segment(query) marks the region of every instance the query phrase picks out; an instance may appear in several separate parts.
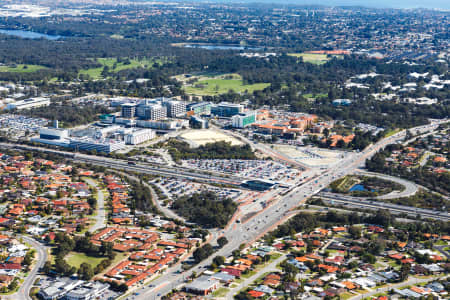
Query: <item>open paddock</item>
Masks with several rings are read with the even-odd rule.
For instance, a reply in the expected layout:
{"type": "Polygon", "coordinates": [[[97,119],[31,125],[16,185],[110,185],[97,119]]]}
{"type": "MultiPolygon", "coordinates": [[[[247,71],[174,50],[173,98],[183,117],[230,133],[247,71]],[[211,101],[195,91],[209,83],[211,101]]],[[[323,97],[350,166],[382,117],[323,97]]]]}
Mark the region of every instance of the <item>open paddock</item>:
{"type": "Polygon", "coordinates": [[[209,129],[203,130],[192,130],[187,132],[180,135],[180,137],[187,142],[192,146],[196,147],[204,145],[209,143],[213,143],[223,141],[231,143],[232,146],[239,145],[239,146],[244,144],[235,138],[224,134],[218,131],[213,130],[209,129]]]}

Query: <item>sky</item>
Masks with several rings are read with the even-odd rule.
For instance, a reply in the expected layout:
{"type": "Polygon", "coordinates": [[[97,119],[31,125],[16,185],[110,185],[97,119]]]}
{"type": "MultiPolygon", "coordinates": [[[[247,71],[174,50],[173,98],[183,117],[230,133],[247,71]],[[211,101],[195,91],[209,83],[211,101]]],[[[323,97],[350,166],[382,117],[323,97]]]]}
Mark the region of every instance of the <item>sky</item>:
{"type": "Polygon", "coordinates": [[[282,3],[286,3],[306,5],[311,4],[319,5],[338,6],[363,6],[367,7],[388,8],[430,8],[450,10],[450,0],[218,0],[224,2],[228,2],[232,1],[237,2],[249,2],[282,3]]]}

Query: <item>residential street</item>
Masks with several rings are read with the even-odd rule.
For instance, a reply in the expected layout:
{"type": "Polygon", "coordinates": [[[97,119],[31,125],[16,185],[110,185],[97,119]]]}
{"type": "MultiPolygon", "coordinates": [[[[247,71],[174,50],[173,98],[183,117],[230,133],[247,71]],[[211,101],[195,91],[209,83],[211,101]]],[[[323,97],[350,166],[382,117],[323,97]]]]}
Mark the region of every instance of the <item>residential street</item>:
{"type": "MultiPolygon", "coordinates": [[[[374,295],[380,293],[388,292],[390,290],[395,288],[399,288],[410,285],[415,285],[420,283],[429,282],[436,280],[436,277],[426,278],[421,279],[413,277],[410,277],[407,281],[396,284],[390,285],[382,288],[374,289],[371,292],[364,294],[359,295],[349,298],[351,300],[357,300],[367,298],[369,298],[374,295]]],[[[444,279],[448,277],[449,276],[445,276],[445,277],[439,279],[444,279]]]]}
{"type": "Polygon", "coordinates": [[[90,227],[89,231],[94,232],[99,229],[105,227],[106,221],[106,215],[104,199],[105,198],[102,190],[98,188],[98,186],[97,182],[90,178],[86,178],[85,181],[91,186],[96,188],[97,190],[97,214],[95,217],[96,221],[94,225],[90,227]]]}
{"type": "Polygon", "coordinates": [[[17,293],[11,295],[3,296],[2,295],[2,299],[20,300],[24,300],[33,299],[29,295],[30,290],[33,285],[37,275],[39,269],[43,267],[48,258],[47,250],[45,246],[39,242],[29,237],[25,236],[20,236],[23,240],[31,245],[36,251],[35,263],[34,268],[30,271],[28,275],[24,281],[21,285],[17,293]]]}
{"type": "Polygon", "coordinates": [[[283,255],[266,266],[261,269],[255,274],[243,281],[236,287],[230,290],[227,295],[225,299],[233,299],[234,295],[238,293],[238,292],[251,284],[257,279],[264,274],[270,272],[278,271],[280,270],[275,267],[281,262],[286,259],[286,254],[283,254],[283,255]]]}

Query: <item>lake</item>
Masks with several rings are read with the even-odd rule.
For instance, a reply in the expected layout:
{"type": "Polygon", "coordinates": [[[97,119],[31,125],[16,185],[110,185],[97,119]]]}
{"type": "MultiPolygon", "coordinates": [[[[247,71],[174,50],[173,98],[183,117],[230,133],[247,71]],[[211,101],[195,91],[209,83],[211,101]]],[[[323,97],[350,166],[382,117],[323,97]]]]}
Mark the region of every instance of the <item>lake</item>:
{"type": "Polygon", "coordinates": [[[363,185],[360,184],[356,184],[349,189],[350,192],[357,191],[367,191],[363,185]]]}
{"type": "MultiPolygon", "coordinates": [[[[352,186],[349,190],[350,192],[359,191],[363,192],[364,191],[368,191],[364,185],[360,184],[356,184],[352,186]]],[[[375,192],[374,188],[373,190],[372,188],[371,192],[375,192]]]]}
{"type": "Polygon", "coordinates": [[[209,50],[261,50],[261,48],[252,48],[243,46],[235,45],[218,45],[198,44],[184,44],[183,46],[186,48],[199,48],[209,50]]]}
{"type": "Polygon", "coordinates": [[[24,38],[33,39],[37,39],[44,38],[50,40],[56,40],[61,38],[61,36],[55,35],[49,35],[30,31],[18,30],[10,30],[0,29],[0,34],[4,34],[24,38]]]}

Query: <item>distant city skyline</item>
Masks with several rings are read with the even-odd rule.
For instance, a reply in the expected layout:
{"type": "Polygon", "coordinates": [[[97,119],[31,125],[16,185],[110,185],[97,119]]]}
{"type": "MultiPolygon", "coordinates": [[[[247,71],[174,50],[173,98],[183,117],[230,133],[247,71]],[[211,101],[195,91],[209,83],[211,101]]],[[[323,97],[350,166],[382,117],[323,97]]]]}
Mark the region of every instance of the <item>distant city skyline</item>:
{"type": "Polygon", "coordinates": [[[214,1],[223,2],[227,2],[270,3],[296,4],[303,5],[315,5],[338,6],[362,6],[366,7],[387,8],[422,8],[443,9],[450,10],[450,0],[430,0],[426,1],[420,0],[212,0],[214,1]]]}

